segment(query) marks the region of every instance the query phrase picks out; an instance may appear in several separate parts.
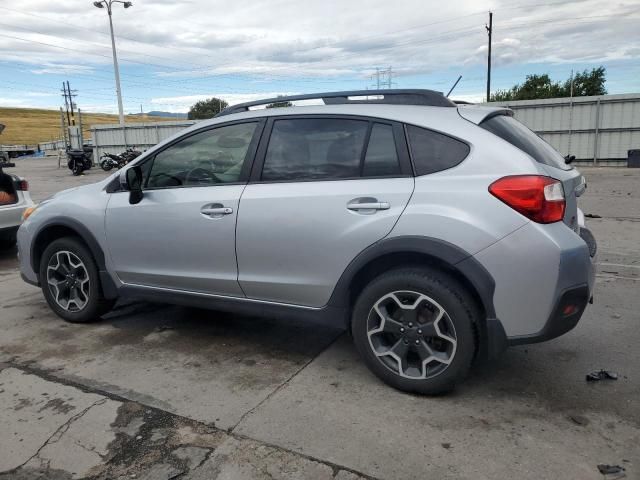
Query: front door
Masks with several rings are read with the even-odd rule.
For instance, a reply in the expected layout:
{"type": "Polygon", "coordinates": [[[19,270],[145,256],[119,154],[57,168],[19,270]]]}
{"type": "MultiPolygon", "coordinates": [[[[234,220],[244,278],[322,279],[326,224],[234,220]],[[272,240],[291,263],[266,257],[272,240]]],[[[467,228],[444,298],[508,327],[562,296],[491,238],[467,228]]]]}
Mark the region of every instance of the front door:
{"type": "Polygon", "coordinates": [[[105,222],[108,249],[116,272],[122,283],[222,295],[244,296],[237,280],[237,268],[235,246],[235,231],[239,200],[245,186],[259,131],[259,121],[220,126],[190,134],[170,144],[141,165],[145,176],[143,199],[137,204],[130,204],[128,191],[112,193],[108,203],[105,222]]]}

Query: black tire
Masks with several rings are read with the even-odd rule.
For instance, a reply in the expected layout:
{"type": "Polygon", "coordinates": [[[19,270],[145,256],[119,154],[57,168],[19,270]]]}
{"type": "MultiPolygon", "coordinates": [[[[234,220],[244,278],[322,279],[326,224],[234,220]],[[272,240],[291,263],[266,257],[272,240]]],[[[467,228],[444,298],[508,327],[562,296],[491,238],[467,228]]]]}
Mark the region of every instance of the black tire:
{"type": "Polygon", "coordinates": [[[54,241],[44,250],[41,260],[39,272],[43,293],[47,302],[53,311],[64,320],[73,323],[85,323],[98,320],[101,316],[111,310],[116,301],[103,298],[98,270],[94,259],[91,253],[85,245],[77,239],[72,237],[64,237],[54,241]],[[82,309],[74,311],[66,310],[57,303],[53,292],[47,281],[47,268],[52,257],[59,251],[67,251],[72,253],[80,259],[84,265],[89,279],[87,300],[82,309]]]}
{"type": "Polygon", "coordinates": [[[113,167],[113,166],[107,159],[101,161],[100,166],[104,171],[110,171],[113,167]]]}
{"type": "MultiPolygon", "coordinates": [[[[394,388],[408,392],[432,395],[447,393],[466,377],[473,361],[477,346],[477,339],[475,326],[480,320],[480,312],[472,298],[462,285],[447,273],[435,269],[425,268],[407,268],[388,271],[372,280],[360,294],[353,309],[351,329],[355,345],[370,370],[383,381],[394,388]],[[437,370],[444,367],[436,363],[436,374],[426,378],[410,378],[400,375],[397,362],[395,372],[389,364],[388,357],[380,357],[376,355],[368,334],[368,326],[378,318],[371,312],[376,303],[388,293],[410,291],[425,295],[436,302],[445,310],[457,342],[449,363],[441,372],[437,370]],[[375,316],[369,320],[370,313],[375,316]],[[387,359],[385,364],[381,358],[387,359]]],[[[397,333],[399,341],[409,335],[404,328],[404,334],[397,333]]],[[[404,342],[412,344],[414,337],[404,342]]],[[[418,334],[414,326],[413,334],[418,334]]],[[[390,342],[396,342],[396,336],[390,342]]]]}

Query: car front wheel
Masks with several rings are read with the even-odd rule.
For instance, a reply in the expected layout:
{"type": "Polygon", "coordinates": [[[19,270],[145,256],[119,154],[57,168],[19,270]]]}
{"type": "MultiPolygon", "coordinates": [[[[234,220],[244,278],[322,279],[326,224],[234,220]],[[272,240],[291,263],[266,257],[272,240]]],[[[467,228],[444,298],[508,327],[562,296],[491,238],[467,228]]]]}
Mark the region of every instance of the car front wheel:
{"type": "Polygon", "coordinates": [[[387,384],[404,391],[426,394],[440,394],[450,391],[467,375],[475,354],[476,346],[475,324],[479,321],[479,312],[472,298],[463,286],[447,273],[438,270],[409,268],[389,271],[379,276],[366,286],[358,298],[354,307],[352,321],[352,334],[357,348],[370,370],[387,384]]]}
{"type": "Polygon", "coordinates": [[[83,323],[95,320],[112,308],[114,301],[105,299],[102,294],[97,266],[88,248],[76,238],[66,237],[53,241],[43,252],[40,268],[40,281],[45,298],[49,305],[56,314],[67,321],[75,323],[83,323]]]}

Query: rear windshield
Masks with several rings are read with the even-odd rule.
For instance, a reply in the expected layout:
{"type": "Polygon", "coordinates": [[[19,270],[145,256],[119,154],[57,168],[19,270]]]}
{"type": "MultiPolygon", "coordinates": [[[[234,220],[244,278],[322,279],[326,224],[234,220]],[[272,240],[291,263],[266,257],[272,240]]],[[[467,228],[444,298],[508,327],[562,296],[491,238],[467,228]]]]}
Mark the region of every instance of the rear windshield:
{"type": "Polygon", "coordinates": [[[540,163],[565,170],[569,170],[573,168],[566,164],[563,157],[550,145],[527,127],[510,116],[503,115],[499,115],[488,118],[479,125],[528,154],[540,163]]]}

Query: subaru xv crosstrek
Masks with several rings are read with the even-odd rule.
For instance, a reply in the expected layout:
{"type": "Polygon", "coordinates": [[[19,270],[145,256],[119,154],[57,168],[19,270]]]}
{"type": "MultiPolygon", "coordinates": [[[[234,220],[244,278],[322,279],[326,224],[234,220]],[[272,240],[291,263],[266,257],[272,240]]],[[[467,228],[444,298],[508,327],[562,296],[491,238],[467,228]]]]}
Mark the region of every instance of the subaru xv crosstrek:
{"type": "Polygon", "coordinates": [[[510,109],[458,104],[430,90],[383,90],[302,95],[236,105],[165,140],[104,181],[60,192],[30,212],[18,233],[21,272],[25,281],[40,286],[51,309],[68,322],[87,322],[107,312],[118,298],[130,297],[258,315],[318,322],[348,329],[367,367],[383,381],[401,390],[431,394],[448,391],[464,378],[475,358],[498,355],[506,346],[550,340],[574,328],[592,297],[596,244],[576,203],[586,187],[584,177],[543,140],[512,117],[510,109]],[[269,103],[314,99],[319,105],[259,109],[269,103]]]}

